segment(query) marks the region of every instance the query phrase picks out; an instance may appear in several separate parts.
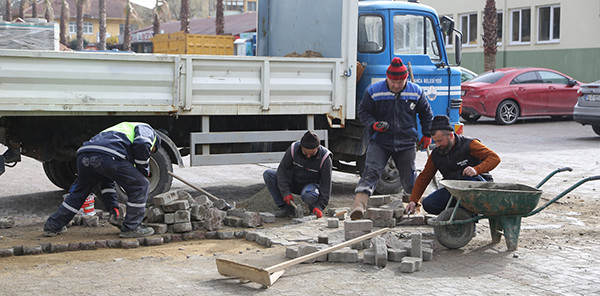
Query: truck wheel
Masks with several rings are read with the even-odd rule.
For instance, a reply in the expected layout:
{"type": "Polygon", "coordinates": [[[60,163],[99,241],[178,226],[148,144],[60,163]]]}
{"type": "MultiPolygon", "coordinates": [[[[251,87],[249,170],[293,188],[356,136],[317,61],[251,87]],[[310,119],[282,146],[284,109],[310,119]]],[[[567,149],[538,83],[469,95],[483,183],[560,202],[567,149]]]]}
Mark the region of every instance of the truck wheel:
{"type": "Polygon", "coordinates": [[[600,125],[592,125],[592,128],[595,133],[600,136],[600,125]]]}
{"type": "MultiPolygon", "coordinates": [[[[162,148],[152,155],[149,162],[151,175],[149,179],[150,185],[150,191],[146,206],[152,205],[152,197],[161,193],[167,192],[171,188],[172,178],[168,173],[173,171],[172,163],[166,151],[162,148]]],[[[119,186],[117,186],[117,198],[120,203],[127,203],[127,196],[124,190],[119,186]]]]}
{"type": "MultiPolygon", "coordinates": [[[[434,235],[436,239],[440,244],[449,249],[458,249],[468,244],[474,235],[475,227],[475,222],[470,223],[439,226],[434,226],[434,235]]],[[[461,208],[458,208],[453,221],[466,220],[471,218],[470,214],[465,210],[461,208]]],[[[448,221],[450,218],[454,208],[448,208],[441,212],[436,219],[436,221],[448,221]]]]}
{"type": "Polygon", "coordinates": [[[65,161],[51,160],[43,163],[43,168],[46,175],[51,182],[55,185],[65,190],[69,190],[75,179],[77,170],[76,167],[75,160],[69,161],[65,161]]]}
{"type": "Polygon", "coordinates": [[[387,163],[375,189],[376,193],[385,195],[390,194],[394,194],[402,192],[402,183],[399,174],[398,170],[397,170],[394,162],[391,157],[387,163]]]}

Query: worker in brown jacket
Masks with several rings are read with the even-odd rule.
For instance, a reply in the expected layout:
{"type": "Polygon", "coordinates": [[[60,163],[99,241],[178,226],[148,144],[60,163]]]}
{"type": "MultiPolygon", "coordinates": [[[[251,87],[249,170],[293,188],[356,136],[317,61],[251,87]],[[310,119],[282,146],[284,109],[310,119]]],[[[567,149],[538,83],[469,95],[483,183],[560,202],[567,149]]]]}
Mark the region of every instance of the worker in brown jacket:
{"type": "MultiPolygon", "coordinates": [[[[500,157],[494,152],[481,143],[479,140],[456,134],[449,122],[449,118],[443,115],[439,115],[434,117],[431,128],[431,136],[436,145],[426,163],[425,167],[416,180],[410,197],[410,201],[406,208],[406,213],[413,213],[420,198],[438,170],[440,171],[444,179],[453,180],[468,180],[481,181],[480,176],[487,181],[492,181],[492,176],[488,173],[500,163],[500,157]]],[[[437,215],[442,212],[445,208],[451,195],[444,187],[435,191],[422,200],[422,205],[424,210],[428,213],[437,215]]],[[[454,199],[452,206],[457,202],[454,199]]]]}

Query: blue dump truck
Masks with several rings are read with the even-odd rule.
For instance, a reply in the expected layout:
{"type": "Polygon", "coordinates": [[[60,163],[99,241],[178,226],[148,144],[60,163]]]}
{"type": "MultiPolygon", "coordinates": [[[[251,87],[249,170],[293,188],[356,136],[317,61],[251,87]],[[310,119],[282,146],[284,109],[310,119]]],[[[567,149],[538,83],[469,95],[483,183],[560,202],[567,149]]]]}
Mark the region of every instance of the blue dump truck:
{"type": "MultiPolygon", "coordinates": [[[[459,122],[460,94],[460,72],[450,67],[444,39],[454,35],[454,22],[446,17],[440,20],[434,9],[415,3],[387,1],[323,0],[260,0],[257,23],[257,56],[221,56],[75,52],[0,50],[0,153],[0,173],[17,164],[23,155],[41,161],[46,175],[58,187],[68,189],[75,178],[75,153],[81,144],[103,129],[121,121],[140,121],[149,123],[160,132],[164,145],[151,159],[151,195],[163,192],[171,187],[173,165],[184,166],[182,157],[189,156],[189,166],[278,162],[286,149],[308,129],[315,130],[333,153],[335,169],[359,173],[367,144],[362,125],[357,118],[356,110],[365,88],[370,84],[383,78],[392,58],[397,56],[411,66],[413,80],[424,89],[435,114],[447,114],[458,132],[463,132],[459,122]]],[[[391,166],[377,187],[380,193],[397,192],[401,188],[391,166]]],[[[454,45],[456,64],[460,61],[460,35],[454,45]]]]}

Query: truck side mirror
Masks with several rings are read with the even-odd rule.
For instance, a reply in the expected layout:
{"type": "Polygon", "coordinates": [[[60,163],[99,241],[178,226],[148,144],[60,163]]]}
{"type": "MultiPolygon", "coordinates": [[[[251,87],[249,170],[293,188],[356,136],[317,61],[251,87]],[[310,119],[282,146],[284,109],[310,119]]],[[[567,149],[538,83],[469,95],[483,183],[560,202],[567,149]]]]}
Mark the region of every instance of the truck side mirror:
{"type": "Polygon", "coordinates": [[[462,55],[462,34],[459,32],[457,32],[455,36],[455,43],[454,41],[455,49],[455,62],[458,67],[461,63],[462,55]]]}

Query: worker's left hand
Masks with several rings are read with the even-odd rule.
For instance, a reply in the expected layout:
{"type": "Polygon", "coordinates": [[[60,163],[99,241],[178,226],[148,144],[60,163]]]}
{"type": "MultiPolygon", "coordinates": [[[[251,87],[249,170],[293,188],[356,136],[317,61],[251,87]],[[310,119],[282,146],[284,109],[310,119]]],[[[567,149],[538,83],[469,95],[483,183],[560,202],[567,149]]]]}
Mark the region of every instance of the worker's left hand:
{"type": "Polygon", "coordinates": [[[470,165],[463,170],[463,174],[464,176],[468,176],[472,177],[478,175],[477,171],[472,167],[470,165]]]}
{"type": "Polygon", "coordinates": [[[419,150],[420,149],[427,149],[428,147],[431,143],[431,138],[426,136],[423,136],[418,143],[419,150]]]}
{"type": "Polygon", "coordinates": [[[312,212],[314,213],[312,214],[315,214],[317,218],[321,218],[323,214],[322,215],[322,211],[319,208],[315,207],[312,212]]]}

